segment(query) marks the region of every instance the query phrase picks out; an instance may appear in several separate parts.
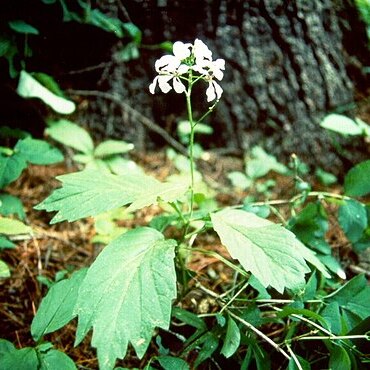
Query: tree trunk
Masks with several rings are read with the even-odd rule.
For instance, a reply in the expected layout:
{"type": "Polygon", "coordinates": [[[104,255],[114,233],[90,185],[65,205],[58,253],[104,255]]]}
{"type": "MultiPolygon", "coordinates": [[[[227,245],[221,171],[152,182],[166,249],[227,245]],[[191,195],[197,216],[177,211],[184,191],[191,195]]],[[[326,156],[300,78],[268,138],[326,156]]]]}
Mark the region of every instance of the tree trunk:
{"type": "MultiPolygon", "coordinates": [[[[143,30],[143,42],[149,45],[168,40],[173,41],[180,40],[193,42],[196,37],[202,39],[213,52],[214,56],[226,59],[225,77],[221,83],[225,93],[209,121],[216,130],[212,142],[233,149],[247,150],[255,144],[262,144],[267,151],[286,159],[293,151],[310,164],[340,169],[343,163],[342,155],[334,152],[330,135],[318,126],[319,120],[329,111],[352,102],[354,98],[354,87],[347,70],[345,49],[343,45],[343,28],[340,23],[340,15],[352,16],[347,28],[360,23],[357,14],[348,1],[322,0],[251,0],[245,1],[205,0],[172,1],[160,0],[131,0],[123,2],[131,20],[143,30]]],[[[161,126],[171,134],[175,133],[177,119],[186,118],[184,97],[175,93],[150,95],[148,85],[155,76],[154,61],[164,53],[143,48],[140,59],[126,63],[116,63],[103,80],[109,85],[109,91],[120,96],[124,102],[161,126]]],[[[98,101],[96,105],[100,116],[102,108],[111,121],[106,123],[105,134],[111,136],[122,136],[142,147],[148,142],[149,131],[138,122],[136,117],[126,110],[126,115],[110,115],[117,105],[107,106],[107,101],[98,101]]],[[[195,108],[201,114],[206,108],[203,90],[195,100],[195,108]]],[[[364,32],[353,36],[367,44],[364,32]]]]}

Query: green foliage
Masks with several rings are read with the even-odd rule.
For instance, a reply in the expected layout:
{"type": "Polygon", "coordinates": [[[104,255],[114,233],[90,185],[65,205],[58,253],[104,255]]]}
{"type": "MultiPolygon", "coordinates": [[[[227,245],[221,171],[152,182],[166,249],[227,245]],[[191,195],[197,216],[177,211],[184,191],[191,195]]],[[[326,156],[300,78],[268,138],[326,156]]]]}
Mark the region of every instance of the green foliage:
{"type": "Polygon", "coordinates": [[[0,352],[0,369],[3,370],[16,369],[39,370],[56,370],[62,368],[66,370],[75,370],[77,369],[71,358],[62,352],[52,349],[51,345],[47,343],[43,343],[34,348],[30,347],[26,347],[18,350],[9,345],[4,352],[0,352]]]}
{"type": "Polygon", "coordinates": [[[370,137],[370,126],[363,121],[358,118],[351,119],[343,115],[337,114],[330,114],[324,118],[324,120],[320,123],[321,127],[325,128],[343,135],[354,136],[363,136],[370,137]]]}
{"type": "Polygon", "coordinates": [[[368,160],[358,164],[350,170],[347,174],[345,178],[344,184],[345,194],[349,196],[362,196],[366,195],[370,193],[370,184],[368,180],[370,176],[370,160],[368,160]]]}
{"type": "Polygon", "coordinates": [[[189,185],[180,183],[162,183],[151,177],[144,175],[132,175],[122,176],[106,173],[102,174],[98,172],[90,170],[86,170],[79,172],[57,177],[63,184],[63,187],[56,190],[52,194],[35,208],[40,210],[44,209],[48,211],[58,211],[50,223],[60,222],[64,220],[73,221],[84,217],[97,215],[103,212],[129,204],[128,211],[133,211],[158,202],[160,200],[167,202],[171,202],[177,199],[187,191],[189,185]],[[75,204],[81,205],[76,209],[75,204]],[[104,193],[104,197],[100,196],[104,193]]]}
{"type": "Polygon", "coordinates": [[[306,264],[305,259],[312,263],[328,276],[323,266],[316,258],[313,253],[297,240],[294,234],[280,226],[259,217],[254,214],[238,210],[227,209],[211,215],[214,229],[219,235],[222,242],[227,248],[232,257],[238,259],[241,264],[247,271],[251,271],[264,287],[271,286],[282,293],[286,287],[295,290],[301,289],[305,282],[304,277],[310,270],[306,264]]]}
{"type": "MultiPolygon", "coordinates": [[[[272,171],[282,174],[288,174],[289,172],[288,168],[281,163],[279,163],[275,157],[265,152],[263,148],[259,146],[254,146],[251,151],[250,154],[245,157],[245,173],[237,171],[233,171],[228,174],[228,177],[234,187],[244,190],[252,187],[256,180],[263,177],[272,171]]],[[[256,192],[268,195],[269,188],[273,187],[275,184],[274,180],[270,179],[264,182],[256,184],[256,192]]]]}
{"type": "Polygon", "coordinates": [[[32,322],[31,329],[31,334],[35,341],[39,341],[43,336],[59,329],[65,325],[75,317],[75,315],[73,311],[77,300],[78,291],[87,271],[88,270],[84,269],[73,274],[72,277],[66,280],[61,280],[52,286],[42,301],[32,322]]]}
{"type": "Polygon", "coordinates": [[[17,88],[17,93],[21,96],[25,98],[37,98],[41,99],[44,103],[52,108],[56,112],[60,114],[70,114],[74,112],[76,108],[75,103],[55,94],[47,88],[45,87],[30,74],[24,70],[20,71],[20,76],[17,88]]]}
{"type": "Polygon", "coordinates": [[[95,147],[94,143],[90,135],[86,130],[74,123],[64,119],[59,120],[49,122],[50,127],[46,130],[46,134],[56,141],[75,150],[80,153],[73,155],[74,160],[82,164],[88,169],[99,169],[109,171],[117,174],[138,173],[142,173],[141,169],[132,161],[120,156],[127,153],[133,149],[134,145],[121,140],[107,140],[102,142],[95,147]]]}
{"type": "Polygon", "coordinates": [[[76,343],[81,341],[93,325],[92,345],[98,348],[98,356],[101,369],[113,369],[116,357],[123,358],[126,353],[128,343],[131,343],[140,359],[145,353],[155,327],[169,328],[172,300],[176,298],[176,278],[174,266],[174,248],[176,244],[174,240],[165,240],[162,234],[151,228],[139,228],[124,234],[106,247],[89,269],[79,291],[75,312],[79,316],[76,343]],[[109,266],[109,274],[107,277],[107,266],[109,266]]]}

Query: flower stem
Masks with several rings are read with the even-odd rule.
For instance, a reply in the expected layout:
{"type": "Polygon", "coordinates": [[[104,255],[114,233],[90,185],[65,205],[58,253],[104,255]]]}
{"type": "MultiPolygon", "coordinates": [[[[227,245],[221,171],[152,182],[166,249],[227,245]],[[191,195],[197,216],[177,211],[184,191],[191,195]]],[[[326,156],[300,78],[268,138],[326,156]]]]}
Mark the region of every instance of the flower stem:
{"type": "Polygon", "coordinates": [[[188,221],[186,226],[184,235],[186,235],[188,231],[189,225],[193,216],[194,200],[194,174],[195,170],[194,161],[194,144],[195,124],[193,118],[191,98],[192,84],[191,79],[186,94],[186,102],[188,118],[190,125],[190,131],[189,150],[190,172],[190,195],[189,212],[188,221]]]}

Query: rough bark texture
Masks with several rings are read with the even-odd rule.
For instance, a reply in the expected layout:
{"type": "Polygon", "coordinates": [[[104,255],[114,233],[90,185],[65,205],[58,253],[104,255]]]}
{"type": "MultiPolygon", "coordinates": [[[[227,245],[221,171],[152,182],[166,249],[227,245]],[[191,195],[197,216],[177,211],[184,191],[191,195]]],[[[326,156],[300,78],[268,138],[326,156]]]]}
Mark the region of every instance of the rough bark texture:
{"type": "MultiPolygon", "coordinates": [[[[357,16],[348,1],[320,0],[251,0],[245,1],[205,0],[172,1],[160,0],[125,0],[125,8],[133,21],[144,31],[143,40],[145,44],[153,44],[168,40],[181,40],[192,41],[198,37],[207,43],[215,56],[226,59],[226,70],[222,86],[225,92],[210,121],[217,132],[212,140],[231,149],[247,149],[259,142],[269,151],[285,158],[294,152],[310,163],[338,170],[344,162],[341,154],[334,153],[330,134],[319,128],[318,123],[325,113],[353,101],[355,89],[346,69],[347,60],[343,46],[343,28],[339,23],[340,15],[357,16]]],[[[117,63],[104,74],[103,81],[109,85],[109,91],[122,97],[123,101],[160,125],[170,133],[174,133],[178,117],[185,117],[184,98],[174,93],[150,95],[147,87],[155,75],[154,62],[163,52],[142,49],[141,59],[127,63],[117,63]]],[[[128,114],[124,115],[115,103],[107,104],[107,100],[97,100],[94,108],[98,117],[102,112],[107,119],[103,129],[108,136],[123,136],[143,148],[148,141],[148,131],[128,114]]],[[[194,107],[201,113],[207,108],[203,89],[198,89],[194,107]]],[[[358,24],[358,19],[351,19],[347,27],[358,24]]],[[[110,10],[119,13],[121,8],[112,6],[110,10]]],[[[360,34],[353,37],[361,38],[360,34]]]]}

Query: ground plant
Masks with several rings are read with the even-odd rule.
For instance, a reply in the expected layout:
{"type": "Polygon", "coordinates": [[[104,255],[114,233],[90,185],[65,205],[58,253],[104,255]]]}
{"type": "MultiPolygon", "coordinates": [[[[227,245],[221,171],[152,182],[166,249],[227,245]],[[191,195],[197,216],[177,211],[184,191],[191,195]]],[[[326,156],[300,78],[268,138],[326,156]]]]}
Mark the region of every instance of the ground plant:
{"type": "MultiPolygon", "coordinates": [[[[158,352],[148,357],[144,369],[182,369],[199,368],[206,363],[214,368],[303,369],[327,368],[334,369],[362,369],[369,365],[370,289],[364,273],[348,279],[325,237],[334,217],[356,253],[363,253],[370,245],[370,207],[364,200],[370,192],[370,160],[360,163],[348,172],[344,180],[344,193],[316,191],[301,176],[298,160],[294,155],[290,171],[261,149],[256,149],[243,178],[247,187],[271,170],[286,173],[293,179],[295,190],[291,198],[259,201],[251,200],[228,206],[206,201],[209,195],[198,192],[195,148],[195,135],[198,125],[203,125],[222,97],[223,91],[220,85],[226,65],[224,59],[214,59],[211,50],[198,38],[193,43],[175,42],[172,54],[163,56],[155,62],[156,76],[149,88],[150,93],[174,91],[183,95],[187,113],[189,167],[187,179],[175,177],[164,182],[138,171],[116,174],[94,167],[57,177],[62,185],[38,205],[37,209],[56,213],[50,223],[70,222],[126,207],[124,212],[133,214],[155,203],[163,210],[146,225],[126,230],[106,245],[91,266],[75,271],[68,277],[52,284],[38,308],[31,325],[31,333],[36,346],[19,349],[5,339],[0,341],[0,369],[75,369],[76,365],[68,355],[54,348],[46,336],[59,330],[72,320],[78,319],[74,346],[79,345],[91,333],[91,346],[96,348],[100,370],[123,369],[115,365],[131,351],[140,359],[145,357],[151,344],[158,352]],[[195,253],[217,258],[232,274],[232,279],[219,290],[207,285],[188,266],[195,253]],[[208,107],[200,117],[194,117],[192,98],[195,84],[205,88],[205,100],[208,107]],[[206,297],[196,310],[183,302],[194,287],[206,297]],[[211,235],[225,247],[224,252],[203,247],[198,241],[211,235]],[[165,332],[181,343],[181,350],[175,351],[161,341],[165,332]],[[263,328],[268,326],[274,330],[267,335],[263,328]]],[[[99,151],[88,138],[88,148],[75,147],[91,160],[99,151]]]]}

